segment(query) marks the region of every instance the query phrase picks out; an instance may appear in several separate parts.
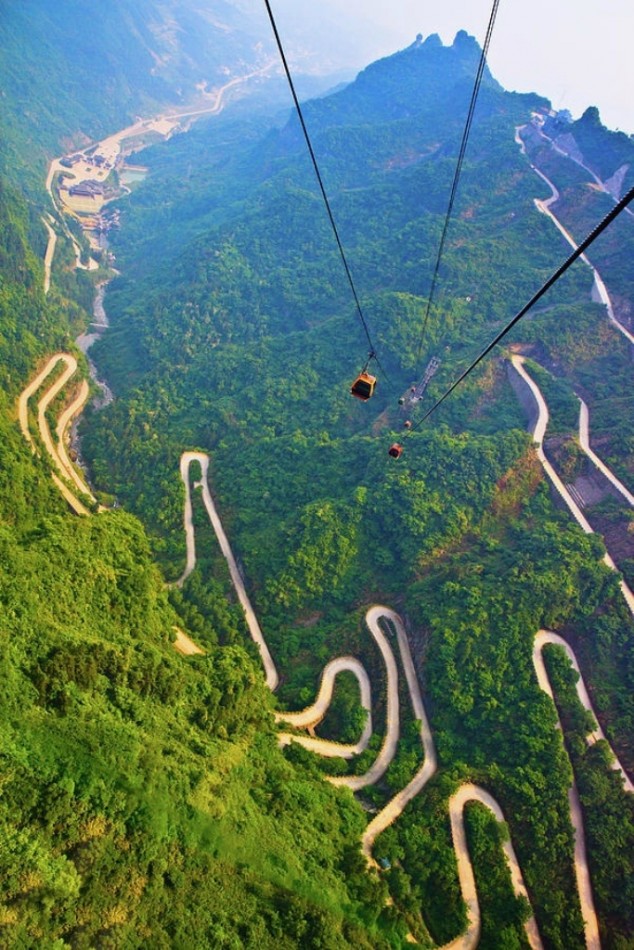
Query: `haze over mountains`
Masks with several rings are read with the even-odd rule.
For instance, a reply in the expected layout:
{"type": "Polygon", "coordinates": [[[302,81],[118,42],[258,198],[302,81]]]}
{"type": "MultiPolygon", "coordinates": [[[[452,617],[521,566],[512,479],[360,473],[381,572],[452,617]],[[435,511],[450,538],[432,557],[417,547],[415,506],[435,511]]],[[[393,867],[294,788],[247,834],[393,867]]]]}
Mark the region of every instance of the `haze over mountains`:
{"type": "MultiPolygon", "coordinates": [[[[419,417],[632,183],[634,144],[603,127],[594,109],[573,124],[538,94],[510,94],[486,71],[428,326],[421,330],[479,48],[464,31],[447,47],[433,35],[364,68],[349,84],[305,103],[305,114],[352,273],[380,360],[376,395],[365,406],[349,397],[350,384],[367,358],[367,346],[287,91],[274,69],[274,50],[247,3],[116,2],[94,8],[36,0],[1,13],[3,120],[0,190],[0,715],[2,743],[0,942],[8,945],[383,948],[444,946],[469,925],[452,837],[457,796],[475,796],[463,816],[481,907],[480,948],[526,947],[536,927],[546,947],[568,950],[600,935],[603,946],[620,950],[634,940],[634,805],[611,749],[631,776],[634,765],[634,625],[623,585],[634,585],[632,505],[580,446],[579,395],[589,407],[591,445],[620,485],[634,483],[634,424],[630,408],[634,286],[632,221],[624,214],[588,255],[600,277],[580,261],[428,423],[407,436],[404,421],[419,417]],[[212,113],[166,137],[151,131],[107,170],[109,232],[96,215],[64,213],[60,195],[78,150],[145,117],[206,106],[212,113]],[[89,353],[116,397],[104,409],[85,404],[88,367],[74,340],[103,312],[92,306],[100,284],[108,322],[89,353]],[[329,755],[285,715],[312,706],[325,668],[339,661],[330,707],[308,724],[329,755]],[[538,406],[517,366],[539,386],[551,414],[543,446],[564,487],[554,491],[531,437],[538,406]],[[261,653],[237,596],[243,581],[280,682],[273,694],[265,684],[261,653]],[[545,629],[555,631],[575,654],[607,740],[578,701],[569,655],[545,629]],[[501,847],[509,833],[528,895],[514,892],[501,847]],[[212,497],[237,561],[231,577],[209,514],[212,497]],[[441,362],[419,404],[410,397],[433,357],[441,362]],[[51,178],[51,195],[43,189],[48,159],[68,158],[51,178]],[[583,820],[589,866],[573,849],[583,820]],[[571,810],[568,793],[574,773],[582,805],[571,810]],[[78,436],[66,447],[72,413],[81,413],[78,436]],[[489,795],[504,812],[506,829],[484,803],[489,795]],[[122,189],[126,163],[135,165],[138,178],[122,189]],[[397,463],[386,452],[396,439],[405,445],[397,463]],[[583,506],[584,530],[566,498],[583,506]],[[363,744],[369,705],[373,736],[363,744]],[[221,101],[216,90],[239,78],[221,101]],[[369,824],[382,828],[367,845],[369,824]]],[[[348,63],[347,38],[314,61],[310,33],[329,25],[318,8],[288,38],[297,72],[318,73],[348,63]]]]}
{"type": "MultiPolygon", "coordinates": [[[[38,143],[79,145],[117,124],[123,126],[136,115],[192,101],[201,83],[211,87],[231,76],[252,71],[277,58],[270,26],[263,4],[214,0],[161,3],[144,0],[133,6],[124,0],[97,6],[88,13],[84,4],[70,0],[62,7],[47,0],[33,0],[27,4],[10,4],[0,16],[0,37],[5,54],[0,65],[0,85],[7,108],[2,120],[6,128],[24,134],[23,145],[38,152],[38,143]]],[[[363,37],[372,26],[337,13],[337,29],[325,3],[317,10],[306,9],[299,21],[293,13],[293,2],[282,2],[277,11],[284,26],[291,62],[303,75],[328,76],[331,84],[365,62],[363,37]]],[[[25,155],[13,151],[6,166],[24,163],[25,155]]]]}

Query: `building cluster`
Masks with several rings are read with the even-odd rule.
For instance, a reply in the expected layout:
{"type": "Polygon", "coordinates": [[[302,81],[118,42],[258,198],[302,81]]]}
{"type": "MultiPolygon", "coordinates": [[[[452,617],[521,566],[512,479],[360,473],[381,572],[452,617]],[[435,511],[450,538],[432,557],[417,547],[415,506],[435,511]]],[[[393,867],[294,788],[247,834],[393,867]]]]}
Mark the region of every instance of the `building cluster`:
{"type": "Polygon", "coordinates": [[[58,193],[65,210],[80,223],[93,248],[103,250],[107,247],[105,237],[110,230],[118,228],[120,212],[116,209],[105,210],[104,206],[120,193],[113,183],[106,184],[111,170],[117,167],[119,156],[119,146],[108,141],[96,148],[66,156],[59,160],[59,166],[70,171],[60,173],[57,180],[58,193]]]}
{"type": "Polygon", "coordinates": [[[93,180],[83,180],[69,187],[68,191],[71,196],[88,197],[92,197],[103,196],[104,192],[104,187],[100,182],[93,180]]]}

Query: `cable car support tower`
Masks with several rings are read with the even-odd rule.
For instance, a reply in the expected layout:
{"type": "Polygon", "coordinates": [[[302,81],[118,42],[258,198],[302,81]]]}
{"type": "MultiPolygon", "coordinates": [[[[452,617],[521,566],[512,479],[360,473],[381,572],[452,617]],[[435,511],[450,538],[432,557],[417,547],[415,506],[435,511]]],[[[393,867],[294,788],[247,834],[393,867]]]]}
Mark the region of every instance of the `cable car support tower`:
{"type": "Polygon", "coordinates": [[[430,360],[425,370],[423,377],[417,385],[412,386],[408,392],[398,401],[402,406],[407,407],[417,404],[422,398],[429,383],[441,364],[441,360],[434,356],[430,360]]]}

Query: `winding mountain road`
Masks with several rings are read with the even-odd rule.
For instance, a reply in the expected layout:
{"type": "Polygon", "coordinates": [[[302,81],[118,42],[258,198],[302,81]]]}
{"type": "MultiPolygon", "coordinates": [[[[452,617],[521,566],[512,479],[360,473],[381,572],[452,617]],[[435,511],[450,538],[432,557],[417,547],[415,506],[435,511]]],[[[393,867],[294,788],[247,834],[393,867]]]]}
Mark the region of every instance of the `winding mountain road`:
{"type": "Polygon", "coordinates": [[[281,712],[276,715],[276,721],[285,723],[299,729],[312,729],[322,721],[328,711],[332,698],[337,674],[346,671],[351,673],[356,677],[360,691],[360,704],[366,714],[366,721],[359,740],[354,744],[345,744],[317,738],[313,736],[304,736],[287,733],[279,733],[280,746],[296,742],[316,753],[326,757],[339,757],[347,759],[355,757],[366,749],[373,732],[372,721],[371,687],[368,675],[363,665],[357,658],[350,656],[341,656],[329,662],[324,668],[318,693],[313,704],[298,712],[281,712]]]}
{"type": "Polygon", "coordinates": [[[328,777],[332,784],[339,786],[345,786],[355,791],[376,783],[383,775],[394,758],[400,736],[398,680],[398,671],[394,655],[389,642],[378,623],[383,618],[390,620],[397,616],[388,608],[374,606],[367,611],[365,619],[369,630],[378,646],[384,661],[387,677],[386,697],[387,701],[386,716],[386,729],[383,744],[371,768],[361,776],[346,776],[328,777]]]}
{"type": "MultiPolygon", "coordinates": [[[[549,418],[548,408],[540,389],[536,383],[526,370],[524,357],[514,354],[511,358],[511,362],[515,370],[527,385],[535,401],[538,412],[532,435],[537,447],[537,455],[546,473],[557,491],[565,502],[573,516],[586,534],[594,533],[593,529],[550,462],[546,457],[543,447],[543,441],[549,418]]],[[[622,577],[619,582],[622,593],[630,610],[634,615],[634,595],[622,577]]],[[[616,565],[607,550],[602,561],[613,570],[618,572],[616,565]]]]}
{"type": "MultiPolygon", "coordinates": [[[[547,674],[543,658],[543,649],[548,643],[562,647],[578,676],[576,689],[579,700],[594,721],[594,728],[586,735],[586,742],[590,745],[601,740],[608,744],[612,757],[611,768],[621,774],[625,791],[633,794],[634,786],[607,739],[599,723],[574,652],[568,643],[559,635],[549,630],[539,630],[535,637],[532,658],[538,682],[543,691],[549,695],[555,706],[559,728],[562,729],[551,684],[547,674]]],[[[575,832],[575,874],[582,912],[587,950],[600,950],[599,927],[594,904],[592,886],[585,845],[585,834],[582,809],[576,782],[574,778],[569,791],[569,803],[571,819],[575,832]]]]}
{"type": "MultiPolygon", "coordinates": [[[[586,254],[582,254],[580,259],[590,268],[593,274],[594,281],[592,297],[597,302],[602,303],[605,307],[609,320],[621,334],[634,344],[634,336],[615,316],[611,299],[601,275],[588,258],[586,254]]],[[[558,201],[560,196],[556,187],[550,179],[541,171],[535,165],[531,164],[531,168],[547,185],[551,191],[551,196],[547,199],[534,199],[534,204],[539,211],[550,219],[571,247],[576,250],[578,246],[571,234],[558,219],[552,210],[552,205],[558,201]]],[[[520,145],[522,154],[526,155],[526,150],[520,136],[521,127],[516,132],[515,141],[520,145]]]]}
{"type": "MultiPolygon", "coordinates": [[[[387,727],[383,746],[372,767],[362,776],[338,776],[329,778],[333,783],[358,790],[378,780],[394,757],[399,737],[398,671],[390,641],[395,632],[415,720],[419,720],[424,759],[422,765],[408,785],[396,794],[368,825],[362,837],[362,852],[372,862],[372,849],[378,835],[401,815],[408,803],[421,791],[437,770],[437,757],[405,629],[399,616],[387,606],[375,605],[368,610],[365,621],[382,654],[387,672],[387,727]],[[392,628],[388,637],[380,627],[381,621],[392,628]]],[[[370,681],[360,661],[353,657],[345,656],[331,661],[324,670],[315,703],[298,713],[276,713],[277,720],[301,728],[312,728],[325,716],[332,697],[336,676],[345,669],[353,673],[359,681],[362,705],[369,719],[357,744],[346,746],[308,736],[280,735],[281,744],[298,741],[319,754],[349,758],[366,748],[372,731],[370,681]]],[[[466,932],[447,945],[446,950],[474,950],[480,933],[480,912],[464,826],[464,805],[475,799],[490,809],[498,821],[506,821],[499,805],[487,791],[468,783],[459,788],[449,801],[449,812],[461,891],[468,909],[468,926],[466,932]]],[[[195,544],[189,483],[189,466],[194,459],[200,463],[202,498],[224,555],[241,603],[250,603],[208,488],[208,457],[203,453],[188,452],[181,457],[181,476],[186,486],[185,527],[187,543],[187,565],[180,584],[195,567],[195,544]]],[[[584,924],[586,945],[589,950],[599,950],[599,934],[586,851],[582,813],[575,781],[568,792],[571,819],[575,832],[574,866],[584,924]]],[[[539,631],[534,638],[533,661],[539,686],[553,699],[553,691],[542,659],[542,649],[547,642],[563,646],[579,676],[577,692],[585,708],[596,718],[577,660],[570,646],[558,635],[548,631],[539,631]]],[[[543,396],[523,365],[523,357],[515,356],[512,364],[529,386],[539,408],[534,436],[542,463],[563,497],[567,496],[583,522],[587,523],[543,453],[542,444],[548,420],[548,411],[543,396]]],[[[504,850],[515,893],[528,897],[512,842],[506,841],[504,850]]],[[[528,943],[535,950],[543,947],[535,919],[532,915],[525,924],[528,943]]],[[[612,751],[614,768],[623,776],[625,790],[633,792],[634,786],[612,751]]],[[[587,738],[588,743],[606,739],[598,723],[587,738]]],[[[249,627],[255,640],[263,635],[253,615],[249,627]]],[[[259,647],[263,659],[271,654],[259,647]]],[[[269,678],[277,684],[277,675],[269,678]]]]}
{"type": "MultiPolygon", "coordinates": [[[[393,797],[369,824],[362,838],[362,850],[370,863],[372,847],[377,836],[402,814],[405,807],[430,779],[437,769],[436,753],[418,682],[406,632],[399,616],[387,606],[375,605],[366,612],[366,623],[383,657],[387,676],[387,698],[386,731],[382,747],[371,768],[363,776],[330,776],[331,784],[359,790],[377,782],[394,758],[400,734],[399,723],[398,670],[390,642],[379,623],[387,622],[395,633],[415,719],[420,720],[424,762],[410,783],[393,797]]],[[[267,678],[277,686],[277,673],[251,606],[208,487],[208,457],[205,453],[185,452],[181,458],[180,474],[186,489],[184,522],[186,539],[186,568],[178,583],[182,584],[195,567],[196,559],[189,468],[193,460],[201,465],[201,480],[194,485],[202,490],[203,501],[229,569],[240,602],[249,606],[247,620],[251,635],[260,648],[267,678]]],[[[505,821],[501,809],[489,793],[472,785],[460,787],[449,803],[452,832],[456,852],[461,890],[468,907],[469,925],[466,932],[447,945],[447,950],[471,950],[476,946],[480,930],[480,914],[472,868],[467,848],[463,817],[464,806],[467,800],[479,800],[492,810],[497,820],[505,821]]],[[[315,702],[304,710],[295,713],[279,712],[275,720],[304,728],[316,725],[324,717],[331,699],[336,676],[344,669],[353,672],[360,684],[362,706],[370,712],[370,683],[366,671],[355,657],[344,656],[327,663],[315,702]]],[[[282,733],[279,739],[282,746],[294,740],[320,754],[348,758],[365,748],[371,734],[370,717],[356,747],[343,745],[325,740],[282,733]]],[[[504,848],[516,894],[527,895],[518,862],[511,844],[507,842],[504,848]]],[[[542,945],[535,919],[532,915],[525,925],[528,939],[533,950],[541,950],[542,945]]]]}
{"type": "MultiPolygon", "coordinates": [[[[583,920],[587,950],[600,950],[599,931],[587,858],[583,817],[576,781],[573,774],[573,780],[568,792],[571,821],[574,829],[574,869],[583,920]]],[[[533,653],[533,661],[540,686],[554,701],[554,697],[542,658],[542,649],[546,642],[557,642],[550,639],[546,631],[541,631],[536,635],[533,653]]],[[[561,730],[561,723],[557,712],[559,726],[561,730]]]]}
{"type": "Polygon", "coordinates": [[[609,745],[612,756],[612,769],[619,772],[623,779],[625,790],[634,794],[634,785],[609,743],[599,723],[574,652],[566,640],[556,633],[546,630],[539,630],[535,637],[533,653],[533,661],[540,687],[554,700],[554,695],[544,666],[542,654],[543,647],[547,644],[553,644],[563,648],[572,666],[579,678],[576,685],[576,689],[579,700],[583,706],[591,715],[594,720],[594,728],[587,734],[586,741],[590,745],[603,740],[609,745]]]}
{"type": "MultiPolygon", "coordinates": [[[[126,139],[153,131],[166,137],[179,125],[182,119],[195,119],[202,116],[219,114],[223,110],[226,97],[230,90],[272,70],[277,62],[274,58],[265,65],[242,76],[235,77],[209,95],[214,101],[204,108],[173,113],[166,113],[152,119],[142,119],[96,143],[97,149],[105,150],[115,157],[119,154],[122,142],[126,139]]],[[[86,265],[81,262],[82,247],[70,230],[64,217],[65,212],[57,200],[53,188],[53,182],[55,174],[62,172],[72,180],[75,176],[72,168],[66,168],[61,163],[63,155],[50,162],[45,183],[54,211],[75,251],[76,268],[92,271],[98,269],[99,263],[90,256],[86,265]]],[[[57,236],[45,219],[42,219],[49,233],[49,238],[44,258],[45,274],[44,290],[47,294],[50,286],[51,267],[56,245],[57,236]]],[[[86,155],[87,148],[74,154],[86,155]]],[[[94,143],[86,148],[95,147],[94,143]]]]}
{"type": "MultiPolygon", "coordinates": [[[[366,623],[382,655],[386,671],[386,729],[383,744],[371,768],[363,776],[333,776],[330,782],[357,790],[377,782],[394,759],[400,735],[398,668],[392,646],[394,631],[415,720],[419,721],[423,763],[411,781],[370,821],[362,837],[362,851],[370,861],[376,837],[401,815],[408,803],[420,792],[437,770],[437,757],[406,633],[400,617],[388,607],[376,605],[367,610],[366,623]],[[381,627],[382,623],[392,627],[388,636],[381,627]]],[[[18,399],[18,415],[21,429],[33,452],[37,451],[29,426],[28,403],[61,361],[65,368],[39,400],[37,420],[41,440],[62,478],[72,482],[80,493],[92,496],[89,487],[69,460],[64,437],[73,418],[80,412],[88,396],[88,384],[84,379],[74,399],[63,411],[56,425],[56,445],[52,438],[46,417],[47,409],[77,371],[77,360],[69,354],[55,353],[18,399]]],[[[201,452],[183,452],[179,472],[185,487],[184,522],[186,545],[186,566],[178,584],[182,585],[196,566],[196,551],[189,466],[194,462],[200,465],[201,477],[193,487],[201,490],[201,497],[229,570],[251,636],[258,647],[270,690],[277,689],[279,677],[212,498],[208,481],[209,456],[201,452]]],[[[372,734],[371,685],[367,672],[357,657],[343,656],[330,661],[324,669],[314,703],[300,712],[278,712],[275,719],[297,728],[313,728],[325,717],[331,702],[336,678],[342,671],[352,672],[359,684],[361,706],[367,714],[362,734],[356,744],[345,745],[309,736],[280,733],[280,743],[299,742],[321,755],[351,758],[366,749],[372,734]]],[[[480,910],[464,825],[464,808],[468,801],[478,801],[490,809],[497,821],[505,822],[501,807],[487,791],[469,783],[461,786],[449,800],[449,814],[462,894],[468,909],[467,931],[446,946],[447,950],[471,950],[477,946],[481,929],[480,910]]],[[[587,862],[581,809],[575,783],[570,790],[570,812],[575,831],[575,870],[583,914],[587,948],[599,949],[599,934],[587,862]]],[[[533,394],[538,412],[533,435],[542,467],[586,534],[593,530],[543,452],[543,441],[548,421],[548,409],[538,386],[525,369],[523,357],[513,356],[513,366],[533,394]]],[[[562,645],[576,670],[580,671],[573,651],[561,637],[548,631],[537,632],[532,656],[539,685],[553,699],[553,694],[541,653],[547,642],[562,645]]],[[[581,400],[580,443],[593,462],[633,505],[633,497],[591,450],[589,443],[587,408],[581,400]]],[[[572,247],[577,245],[549,208],[559,198],[556,188],[537,168],[533,168],[552,190],[551,198],[535,202],[540,211],[550,217],[572,247]]],[[[503,846],[515,893],[528,896],[512,844],[508,840],[503,846]]],[[[609,318],[632,343],[634,338],[614,317],[610,299],[598,272],[584,256],[594,275],[596,292],[607,309],[609,318]]],[[[49,237],[45,258],[44,291],[48,293],[56,233],[44,218],[49,237]]],[[[255,74],[228,82],[218,93],[214,106],[198,112],[182,113],[172,119],[220,112],[224,91],[255,74]]],[[[90,513],[54,471],[53,477],[74,510],[86,516],[90,513]]],[[[204,652],[179,629],[174,646],[186,656],[204,652]]],[[[534,916],[525,925],[531,948],[543,947],[534,916]]],[[[584,706],[595,716],[581,675],[576,689],[584,706]]],[[[151,121],[131,126],[110,139],[148,130],[151,121]]],[[[634,786],[614,755],[613,768],[622,774],[627,792],[634,792],[634,786]]],[[[587,737],[588,743],[606,739],[598,724],[587,737]]],[[[634,597],[623,582],[624,595],[634,613],[634,597]]],[[[54,168],[51,162],[46,186],[51,190],[54,168]]],[[[606,553],[605,562],[615,570],[614,561],[606,553]]],[[[79,267],[79,247],[71,235],[75,247],[79,267]]],[[[525,150],[517,131],[516,140],[525,150]]]]}
{"type": "Polygon", "coordinates": [[[371,859],[372,850],[376,837],[400,816],[408,803],[418,794],[437,770],[437,757],[433,740],[410,650],[407,635],[400,617],[388,608],[383,609],[389,612],[383,615],[392,622],[396,631],[401,659],[406,678],[414,719],[420,722],[420,734],[424,757],[423,764],[411,781],[390,800],[387,804],[370,822],[362,837],[362,850],[367,859],[371,859]]]}
{"type": "MultiPolygon", "coordinates": [[[[473,950],[478,945],[481,928],[481,917],[473,869],[469,854],[464,823],[464,806],[471,801],[477,801],[484,805],[491,811],[498,822],[505,823],[505,817],[498,803],[486,790],[467,782],[459,788],[449,801],[449,810],[452,838],[458,865],[458,874],[462,896],[467,907],[468,923],[466,932],[447,945],[442,950],[473,950]]],[[[528,901],[528,894],[512,843],[508,838],[502,845],[516,896],[524,896],[528,901]]],[[[531,950],[540,950],[543,946],[535,918],[532,914],[525,924],[525,930],[531,950]]]]}
{"type": "Polygon", "coordinates": [[[222,552],[228,565],[232,581],[242,607],[251,637],[258,646],[264,667],[267,685],[272,690],[276,690],[279,680],[277,671],[248,596],[239,570],[210,493],[207,476],[209,463],[209,458],[204,452],[184,452],[181,458],[180,472],[185,488],[184,524],[186,541],[187,558],[185,571],[178,582],[179,587],[194,569],[196,561],[193,515],[189,474],[189,466],[196,461],[201,467],[201,480],[195,487],[201,487],[203,503],[215,532],[222,552]]]}
{"type": "Polygon", "coordinates": [[[52,356],[42,370],[23,391],[18,400],[18,418],[22,433],[34,452],[36,447],[30,431],[28,413],[28,404],[33,395],[38,391],[60,363],[64,364],[64,370],[45,391],[38,403],[37,421],[40,438],[58,473],[52,472],[53,480],[70,506],[77,514],[87,515],[91,512],[70,489],[63,479],[73,483],[79,492],[87,496],[96,504],[96,500],[87,484],[70,460],[66,448],[66,432],[72,420],[82,409],[89,395],[89,387],[86,379],[81,382],[76,396],[61,414],[56,427],[56,443],[52,438],[46,415],[49,406],[68,383],[77,371],[78,366],[76,358],[70,354],[59,352],[52,356]]]}
{"type": "Polygon", "coordinates": [[[587,405],[582,398],[578,396],[580,403],[579,430],[579,442],[582,449],[591,460],[597,469],[604,475],[626,500],[630,506],[634,507],[634,496],[602,461],[591,448],[590,444],[589,421],[589,413],[587,405]]]}

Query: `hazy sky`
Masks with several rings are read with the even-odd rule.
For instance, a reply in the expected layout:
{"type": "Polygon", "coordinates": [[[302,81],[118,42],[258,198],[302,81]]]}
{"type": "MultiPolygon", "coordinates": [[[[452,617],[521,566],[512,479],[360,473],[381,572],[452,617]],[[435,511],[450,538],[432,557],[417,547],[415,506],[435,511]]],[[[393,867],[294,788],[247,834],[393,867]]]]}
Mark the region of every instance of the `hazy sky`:
{"type": "MultiPolygon", "coordinates": [[[[634,134],[634,0],[518,0],[501,0],[489,52],[489,67],[500,83],[509,90],[538,92],[551,100],[555,108],[568,108],[576,119],[589,105],[596,105],[606,126],[634,134]]],[[[385,29],[384,41],[377,39],[377,57],[409,44],[419,31],[423,36],[438,32],[445,43],[451,43],[458,29],[464,28],[482,44],[493,0],[362,0],[329,0],[329,6],[360,17],[370,18],[385,29]]]]}

